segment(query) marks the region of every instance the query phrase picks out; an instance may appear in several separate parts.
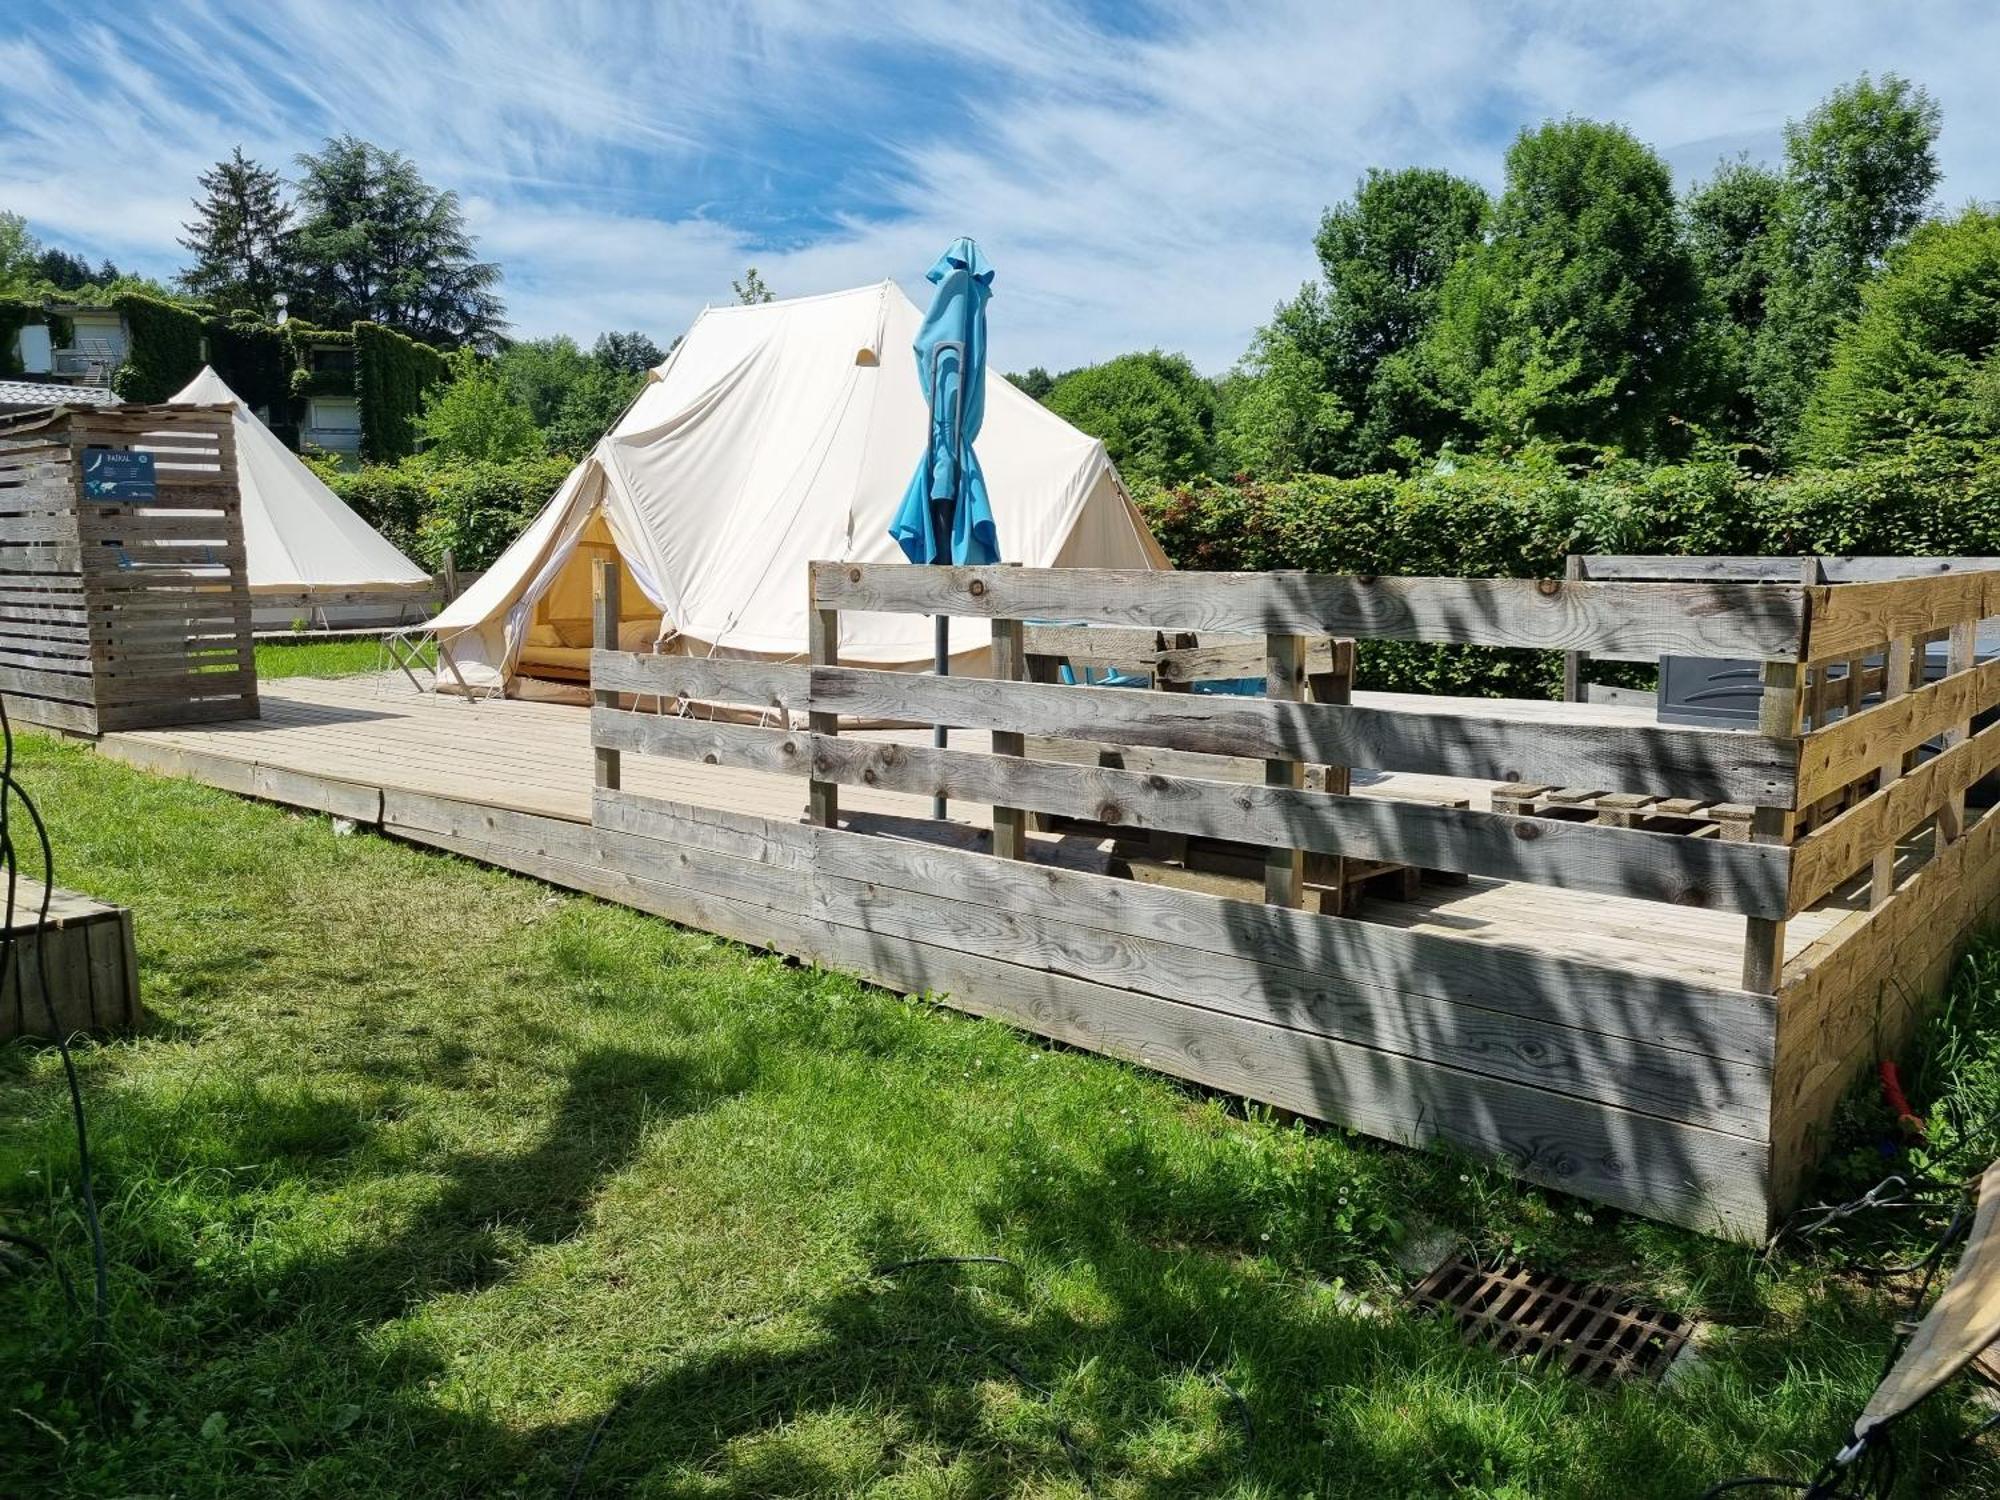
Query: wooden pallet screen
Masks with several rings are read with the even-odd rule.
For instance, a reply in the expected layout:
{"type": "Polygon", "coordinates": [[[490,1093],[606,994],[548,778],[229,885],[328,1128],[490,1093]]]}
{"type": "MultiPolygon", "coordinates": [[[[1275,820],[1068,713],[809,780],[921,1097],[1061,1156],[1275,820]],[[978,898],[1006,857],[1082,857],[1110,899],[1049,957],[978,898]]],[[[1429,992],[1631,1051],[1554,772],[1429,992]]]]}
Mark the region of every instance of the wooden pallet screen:
{"type": "Polygon", "coordinates": [[[227,407],[119,406],[51,409],[0,421],[0,686],[10,712],[24,719],[83,734],[167,724],[256,717],[257,695],[243,535],[230,416],[227,407]],[[87,455],[98,449],[152,453],[157,489],[146,499],[92,496],[83,479],[87,455]]]}
{"type": "Polygon", "coordinates": [[[1441,1141],[1502,1157],[1523,1175],[1686,1224],[1754,1238],[1795,1195],[1840,1088],[1884,1043],[1883,989],[1914,964],[1928,975],[2000,893],[2000,821],[1965,809],[1965,791],[2000,764],[2000,728],[1969,733],[1971,719],[2000,704],[2000,668],[1974,664],[1977,623],[2000,603],[1979,570],[1808,584],[1795,562],[1787,582],[1709,578],[1492,590],[1478,582],[814,566],[809,663],[695,660],[594,652],[595,860],[637,904],[908,989],[946,990],[963,1008],[1403,1142],[1441,1141]],[[1348,643],[1316,631],[1335,621],[1395,638],[1618,649],[1761,651],[1767,692],[1757,731],[1650,726],[1567,709],[1352,701],[1348,643]],[[1383,861],[1576,892],[1702,905],[1744,916],[1744,985],[1683,984],[1512,947],[1407,931],[1302,898],[1352,864],[1383,861]],[[1113,835],[1159,833],[1263,846],[1262,901],[1061,867],[1055,845],[1028,832],[1045,815],[1113,835]],[[946,678],[841,665],[840,612],[847,608],[976,614],[994,620],[993,675],[946,678]],[[747,820],[622,791],[618,758],[630,752],[777,773],[803,782],[806,827],[747,820]],[[1357,767],[1453,778],[1595,787],[1596,806],[1569,820],[1495,794],[1500,810],[1348,794],[1357,767]],[[992,806],[991,836],[912,817],[892,838],[841,812],[841,790],[855,786],[992,806]],[[1155,685],[1104,690],[1031,680],[1028,663],[1056,658],[1148,670],[1155,685]],[[990,747],[932,747],[840,732],[853,723],[937,723],[991,735],[990,747]],[[1786,967],[1786,920],[1836,894],[1855,913],[1786,967]],[[1642,809],[1687,807],[1727,799],[1734,835],[1657,832],[1642,809]],[[1186,693],[1184,681],[1204,673],[1265,678],[1262,698],[1186,693]],[[1912,665],[1933,638],[1948,642],[1950,672],[1923,686],[1912,665]],[[1868,963],[1843,968],[1839,933],[1851,932],[1868,963]],[[670,711],[683,701],[735,707],[699,718],[670,711]],[[1024,609],[1090,625],[1025,623],[1007,612],[1024,609]]]}

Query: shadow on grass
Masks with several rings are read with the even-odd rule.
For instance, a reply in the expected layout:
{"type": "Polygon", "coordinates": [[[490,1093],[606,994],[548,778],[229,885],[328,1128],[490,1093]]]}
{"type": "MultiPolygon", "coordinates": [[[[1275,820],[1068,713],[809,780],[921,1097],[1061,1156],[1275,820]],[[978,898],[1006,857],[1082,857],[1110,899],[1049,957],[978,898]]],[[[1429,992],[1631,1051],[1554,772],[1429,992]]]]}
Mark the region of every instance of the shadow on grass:
{"type": "MultiPolygon", "coordinates": [[[[578,1232],[598,1186],[630,1164],[649,1125],[696,1114],[747,1086],[748,1078],[715,1078],[664,1055],[620,1049],[585,1052],[569,1071],[561,1099],[535,1144],[517,1153],[462,1152],[441,1166],[449,1184],[397,1237],[360,1247],[302,1269],[295,1299],[335,1307],[351,1315],[382,1319],[396,1317],[426,1297],[493,1286],[521,1247],[557,1244],[578,1232]]],[[[450,1041],[441,1047],[446,1072],[463,1070],[463,1049],[450,1041]]]]}

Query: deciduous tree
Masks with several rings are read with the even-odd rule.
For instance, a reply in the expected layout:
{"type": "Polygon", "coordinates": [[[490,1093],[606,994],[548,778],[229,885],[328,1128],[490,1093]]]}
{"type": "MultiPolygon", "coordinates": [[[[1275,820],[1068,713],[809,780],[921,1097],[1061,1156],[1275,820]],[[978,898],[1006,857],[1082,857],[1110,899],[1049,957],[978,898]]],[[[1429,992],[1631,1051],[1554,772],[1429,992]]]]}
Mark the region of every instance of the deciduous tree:
{"type": "Polygon", "coordinates": [[[1902,448],[1921,437],[1941,438],[1988,450],[2000,431],[2000,247],[2000,212],[1972,207],[1950,222],[1924,224],[1906,243],[1890,253],[1886,268],[1864,288],[1859,315],[1846,324],[1805,414],[1801,446],[1811,459],[1832,465],[1902,448]]]}
{"type": "Polygon", "coordinates": [[[1940,124],[1939,108],[1926,91],[1892,74],[1876,82],[1865,75],[1853,84],[1836,90],[1804,119],[1786,127],[1786,185],[1776,270],[1768,295],[1765,321],[1754,351],[1753,380],[1765,430],[1779,444],[1791,442],[1800,416],[1844,322],[1859,308],[1862,288],[1892,248],[1922,221],[1940,176],[1934,148],[1940,124]]]}
{"type": "Polygon", "coordinates": [[[1210,461],[1215,419],[1215,392],[1184,357],[1153,351],[1129,354],[1066,374],[1054,387],[1046,402],[1051,410],[1102,441],[1121,472],[1138,481],[1172,483],[1205,471],[1210,461]]]}
{"type": "Polygon", "coordinates": [[[1442,393],[1490,439],[1505,444],[1539,440],[1650,452],[1663,446],[1667,421],[1688,400],[1691,374],[1701,369],[1702,290],[1682,232],[1668,168],[1658,155],[1621,126],[1571,119],[1524,131],[1507,153],[1505,190],[1493,214],[1491,237],[1460,258],[1446,279],[1424,358],[1442,393]]]}

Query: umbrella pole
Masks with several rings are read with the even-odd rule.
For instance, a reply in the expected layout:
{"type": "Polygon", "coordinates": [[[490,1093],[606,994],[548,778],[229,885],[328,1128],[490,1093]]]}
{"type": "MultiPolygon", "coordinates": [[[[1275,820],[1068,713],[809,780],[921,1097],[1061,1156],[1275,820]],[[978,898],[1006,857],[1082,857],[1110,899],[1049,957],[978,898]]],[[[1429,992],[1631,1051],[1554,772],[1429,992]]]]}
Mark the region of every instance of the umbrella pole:
{"type": "MultiPolygon", "coordinates": [[[[934,670],[939,677],[949,676],[948,616],[939,615],[935,617],[934,670]]],[[[945,725],[937,724],[933,726],[933,746],[940,749],[946,747],[948,731],[945,725]]],[[[933,798],[933,817],[941,821],[947,817],[946,800],[942,795],[933,798]]]]}

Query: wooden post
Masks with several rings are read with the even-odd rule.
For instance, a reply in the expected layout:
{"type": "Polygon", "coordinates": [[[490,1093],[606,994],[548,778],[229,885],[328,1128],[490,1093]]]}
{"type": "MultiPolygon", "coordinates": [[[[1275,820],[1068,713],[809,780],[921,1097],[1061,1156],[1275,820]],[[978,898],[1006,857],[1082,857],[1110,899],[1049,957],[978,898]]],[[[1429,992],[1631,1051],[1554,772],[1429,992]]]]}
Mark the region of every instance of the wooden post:
{"type": "MultiPolygon", "coordinates": [[[[1889,642],[1885,659],[1885,676],[1882,697],[1884,703],[1908,691],[1911,683],[1913,645],[1909,637],[1889,642]]],[[[1877,851],[1873,860],[1868,906],[1875,908],[1888,900],[1894,889],[1895,873],[1896,832],[1892,831],[1885,846],[1877,851]]],[[[1898,751],[1884,759],[1878,772],[1878,788],[1885,788],[1902,775],[1905,753],[1898,751]]]]}
{"type": "Polygon", "coordinates": [[[448,603],[458,598],[459,588],[453,549],[445,548],[442,555],[441,579],[446,602],[448,603]]]}
{"type": "MultiPolygon", "coordinates": [[[[809,605],[809,661],[814,666],[838,666],[839,611],[819,609],[809,566],[808,583],[809,605]]],[[[839,822],[837,783],[822,780],[815,776],[809,782],[808,820],[817,827],[836,828],[839,822]]],[[[814,737],[837,735],[838,714],[810,711],[808,717],[809,729],[814,737]]]]}
{"type": "MultiPolygon", "coordinates": [[[[1308,677],[1309,694],[1313,702],[1345,704],[1351,702],[1356,644],[1352,638],[1336,638],[1329,641],[1330,661],[1327,671],[1311,673],[1308,677]]],[[[1345,914],[1349,906],[1345,857],[1337,855],[1311,854],[1305,860],[1306,871],[1313,884],[1322,888],[1320,911],[1333,914],[1345,914]]],[[[1351,793],[1351,766],[1325,764],[1310,775],[1307,782],[1330,794],[1347,795],[1351,793]]]]}
{"type": "MultiPolygon", "coordinates": [[[[1946,672],[1951,675],[1972,669],[1976,660],[1977,621],[1965,621],[1951,627],[1946,672]]],[[[1949,797],[1938,815],[1938,837],[1941,846],[1956,841],[1964,831],[1966,802],[1965,793],[1961,791],[1949,797]]],[[[1970,732],[1969,719],[1946,731],[1943,742],[1945,751],[1963,742],[1970,732]]]]}
{"type": "MultiPolygon", "coordinates": [[[[600,650],[617,650],[620,613],[620,563],[616,557],[596,559],[593,565],[593,645],[600,650]]],[[[596,788],[615,791],[621,784],[620,750],[596,746],[594,750],[596,788]]],[[[617,706],[616,691],[596,689],[593,685],[591,697],[594,706],[612,708],[617,706]]]]}
{"type": "MultiPolygon", "coordinates": [[[[1300,635],[1271,634],[1266,637],[1265,668],[1267,697],[1299,702],[1304,690],[1305,638],[1300,635]]],[[[1265,896],[1268,903],[1297,908],[1302,902],[1304,854],[1293,846],[1270,846],[1265,855],[1265,896]]],[[[1295,758],[1274,758],[1265,760],[1265,785],[1297,789],[1303,786],[1303,763],[1295,758]]]]}
{"type": "MultiPolygon", "coordinates": [[[[993,677],[1000,681],[1019,681],[1025,673],[1024,627],[1022,621],[997,619],[992,622],[991,664],[993,677]]],[[[1026,814],[1022,809],[996,806],[992,808],[992,852],[1004,858],[1021,859],[1026,857],[1026,814]]],[[[1025,755],[1025,735],[1020,731],[996,731],[991,733],[991,747],[994,754],[1017,756],[1025,755]]]]}
{"type": "MultiPolygon", "coordinates": [[[[1584,653],[1572,650],[1564,653],[1563,698],[1565,702],[1574,703],[1584,701],[1586,691],[1581,678],[1586,658],[1584,653]]],[[[1584,576],[1583,557],[1571,553],[1566,559],[1564,578],[1567,582],[1580,581],[1584,576]]]]}
{"type": "MultiPolygon", "coordinates": [[[[1797,739],[1802,706],[1801,686],[1806,672],[1798,661],[1766,660],[1761,670],[1762,695],[1759,730],[1768,738],[1797,739]]],[[[1754,993],[1773,994],[1778,989],[1783,971],[1786,925],[1781,919],[1747,918],[1742,987],[1754,993]]],[[[1790,843],[1793,819],[1791,809],[1758,806],[1752,817],[1752,839],[1762,843],[1790,843]]]]}

